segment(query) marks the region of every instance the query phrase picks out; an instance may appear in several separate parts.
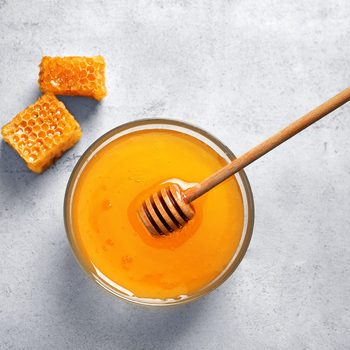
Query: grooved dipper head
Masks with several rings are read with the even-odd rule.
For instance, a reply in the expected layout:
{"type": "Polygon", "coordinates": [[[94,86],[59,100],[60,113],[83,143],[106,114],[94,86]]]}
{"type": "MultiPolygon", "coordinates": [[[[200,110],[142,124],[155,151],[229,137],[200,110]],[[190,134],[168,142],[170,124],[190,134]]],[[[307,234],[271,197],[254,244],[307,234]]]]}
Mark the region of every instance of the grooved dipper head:
{"type": "Polygon", "coordinates": [[[185,197],[184,192],[180,186],[176,184],[170,184],[152,195],[144,201],[139,209],[138,213],[143,223],[150,233],[154,235],[165,235],[183,227],[193,216],[195,212],[191,204],[187,203],[185,197]]]}

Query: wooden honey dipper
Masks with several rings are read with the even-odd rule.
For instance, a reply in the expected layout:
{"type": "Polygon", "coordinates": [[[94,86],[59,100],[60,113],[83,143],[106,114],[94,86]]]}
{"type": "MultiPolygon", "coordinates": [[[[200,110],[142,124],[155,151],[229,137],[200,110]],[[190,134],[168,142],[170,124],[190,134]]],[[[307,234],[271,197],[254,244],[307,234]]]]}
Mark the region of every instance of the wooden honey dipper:
{"type": "Polygon", "coordinates": [[[154,235],[165,235],[181,228],[194,216],[195,212],[191,202],[204,194],[225,180],[270,151],[312,124],[344,104],[350,100],[350,88],[347,88],[289,125],[261,143],[231,162],[221,169],[194,186],[184,190],[179,185],[171,183],[152,195],[143,202],[138,212],[143,223],[150,233],[154,235]]]}

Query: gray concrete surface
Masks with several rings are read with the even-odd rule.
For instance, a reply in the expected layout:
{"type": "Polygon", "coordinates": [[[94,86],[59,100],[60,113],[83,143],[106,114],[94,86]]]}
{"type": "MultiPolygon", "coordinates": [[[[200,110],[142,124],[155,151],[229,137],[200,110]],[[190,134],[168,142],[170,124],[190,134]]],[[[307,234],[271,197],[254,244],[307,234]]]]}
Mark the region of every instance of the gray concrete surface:
{"type": "Polygon", "coordinates": [[[350,105],[344,107],[247,169],[254,193],[256,205],[256,224],[250,249],[234,276],[209,296],[195,303],[174,309],[150,310],[136,307],[114,299],[89,280],[77,265],[68,245],[63,226],[62,203],[67,180],[77,159],[91,142],[108,130],[124,122],[147,117],[166,117],[189,121],[206,129],[221,139],[238,155],[295,118],[350,84],[350,4],[348,0],[328,1],[181,0],[163,1],[22,1],[0,0],[0,123],[4,123],[38,97],[37,67],[42,55],[104,55],[108,64],[107,74],[109,95],[101,104],[82,98],[61,98],[83,126],[84,136],[79,144],[41,176],[32,174],[8,146],[0,142],[0,349],[350,349],[350,105]]]}

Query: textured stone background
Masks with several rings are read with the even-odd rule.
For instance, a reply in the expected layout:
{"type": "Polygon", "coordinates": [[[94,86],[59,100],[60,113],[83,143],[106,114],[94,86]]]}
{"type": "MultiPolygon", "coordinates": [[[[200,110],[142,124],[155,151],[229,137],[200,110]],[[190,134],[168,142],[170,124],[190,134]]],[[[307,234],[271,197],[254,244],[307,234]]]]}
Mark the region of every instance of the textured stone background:
{"type": "Polygon", "coordinates": [[[0,349],[350,349],[350,105],[345,106],[247,169],[256,201],[256,224],[250,249],[236,273],[216,291],[198,302],[174,309],[148,310],[118,301],[88,280],[75,261],[68,245],[63,226],[62,203],[67,180],[77,159],[91,142],[108,130],[124,122],[147,117],[164,117],[185,120],[202,127],[223,140],[236,154],[240,154],[295,118],[350,84],[350,4],[348,0],[318,1],[237,0],[159,1],[22,1],[0,0],[0,121],[2,125],[38,97],[37,67],[42,55],[104,55],[108,64],[108,97],[101,103],[81,98],[61,98],[83,126],[84,136],[78,145],[41,176],[30,173],[6,144],[0,142],[0,349]]]}

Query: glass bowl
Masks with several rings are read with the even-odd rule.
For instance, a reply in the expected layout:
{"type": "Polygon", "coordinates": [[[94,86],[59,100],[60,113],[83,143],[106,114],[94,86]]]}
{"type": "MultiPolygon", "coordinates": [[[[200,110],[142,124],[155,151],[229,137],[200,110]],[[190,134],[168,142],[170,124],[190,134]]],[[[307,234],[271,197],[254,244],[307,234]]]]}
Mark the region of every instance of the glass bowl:
{"type": "Polygon", "coordinates": [[[242,196],[244,208],[244,222],[242,235],[237,250],[227,266],[219,275],[206,286],[192,294],[180,299],[157,299],[141,298],[129,295],[126,291],[108,279],[93,267],[82,255],[77,243],[72,223],[71,211],[75,188],[81,174],[85,167],[98,151],[111,142],[124,135],[142,130],[159,129],[163,129],[172,130],[184,133],[196,138],[208,145],[219,155],[228,162],[236,158],[230,149],[213,136],[199,128],[180,121],[161,119],[146,119],[127,123],[117,127],[108,132],[96,140],[84,153],[81,157],[73,170],[67,185],[64,202],[64,219],[67,236],[75,256],[83,269],[92,280],[114,295],[130,302],[147,306],[156,306],[154,307],[177,305],[193,301],[209,293],[220,285],[235,271],[245,254],[249,245],[252,234],[254,219],[254,206],[253,197],[250,185],[246,175],[243,170],[235,174],[242,196]]]}

